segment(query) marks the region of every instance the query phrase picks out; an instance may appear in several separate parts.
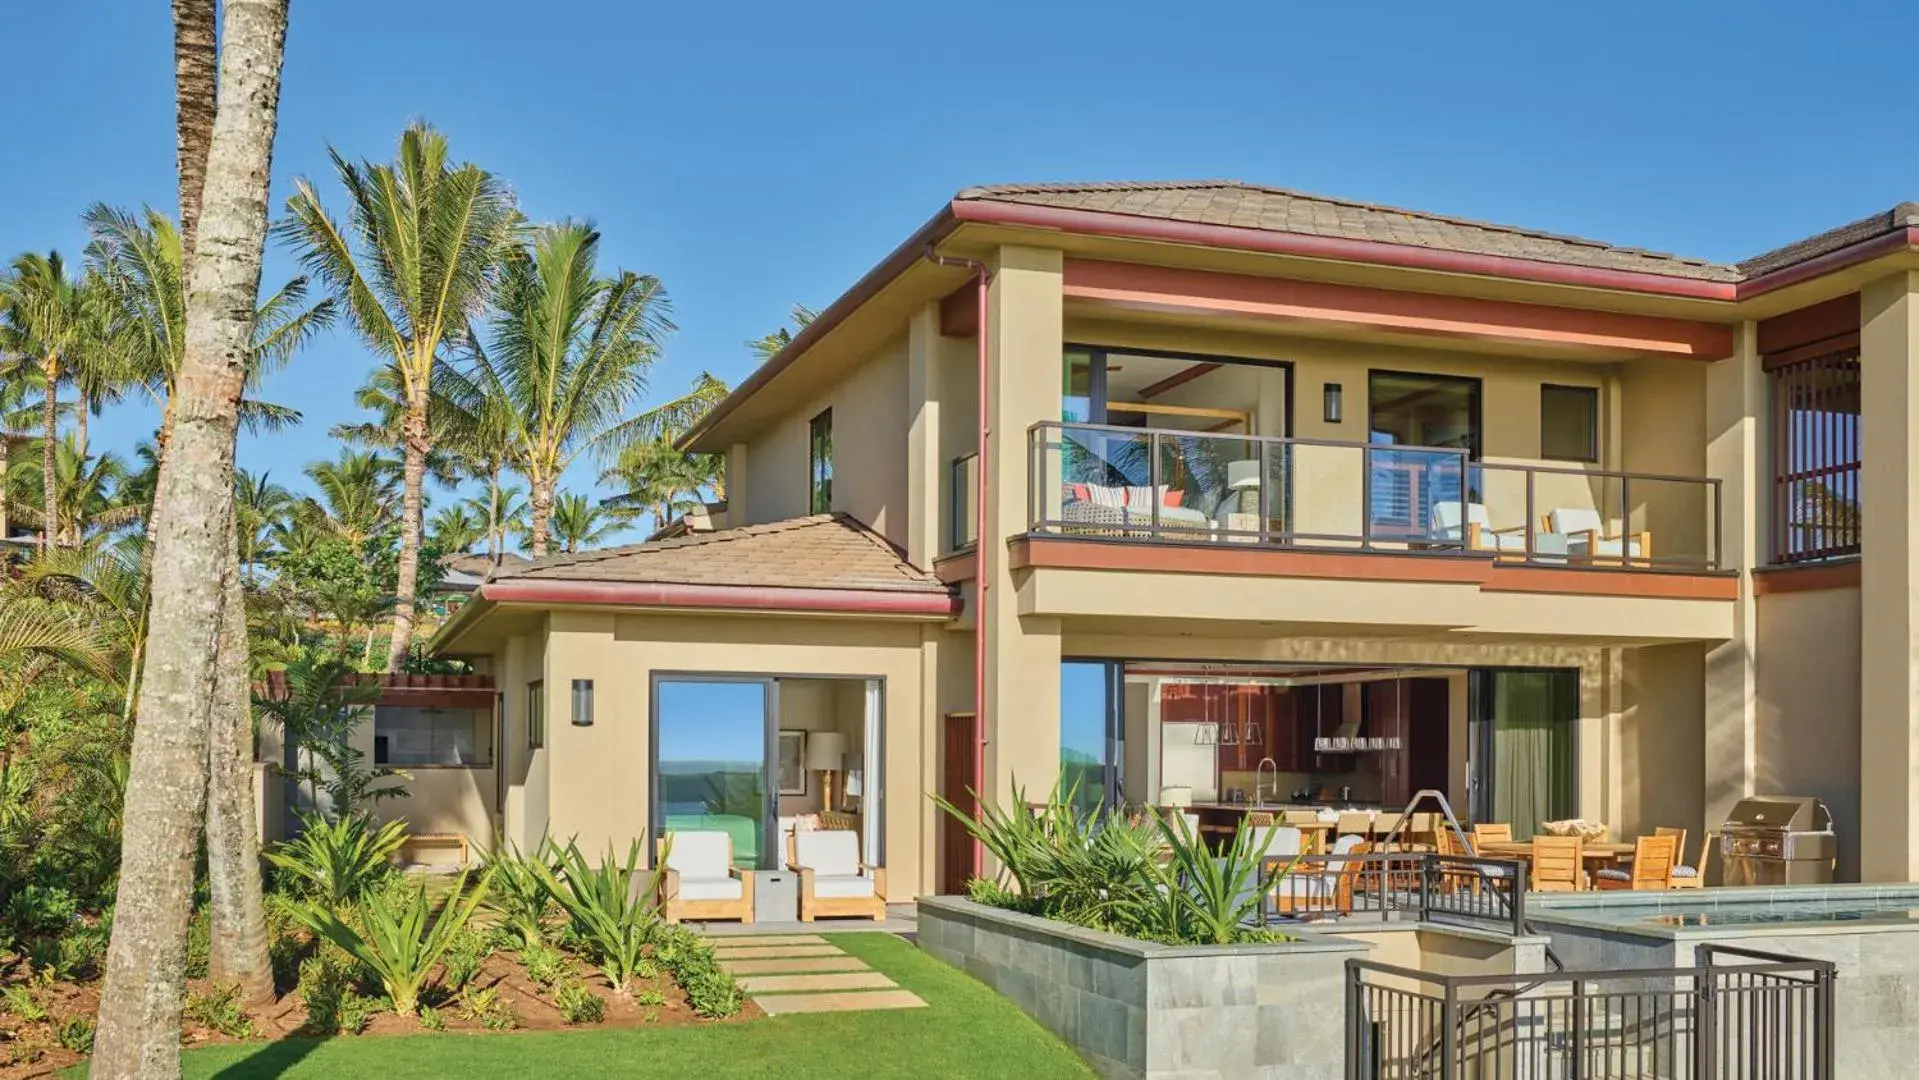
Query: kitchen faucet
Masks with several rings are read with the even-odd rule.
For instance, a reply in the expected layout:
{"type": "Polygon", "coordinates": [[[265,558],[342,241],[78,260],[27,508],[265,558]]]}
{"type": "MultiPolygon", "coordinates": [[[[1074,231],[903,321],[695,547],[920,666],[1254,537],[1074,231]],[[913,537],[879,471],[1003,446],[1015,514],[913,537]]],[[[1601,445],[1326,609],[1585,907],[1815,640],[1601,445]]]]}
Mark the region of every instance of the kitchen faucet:
{"type": "Polygon", "coordinates": [[[1254,801],[1256,805],[1264,803],[1262,780],[1265,768],[1270,765],[1273,771],[1273,789],[1272,793],[1276,798],[1279,772],[1276,761],[1272,757],[1268,756],[1261,759],[1256,766],[1255,775],[1254,801]]]}

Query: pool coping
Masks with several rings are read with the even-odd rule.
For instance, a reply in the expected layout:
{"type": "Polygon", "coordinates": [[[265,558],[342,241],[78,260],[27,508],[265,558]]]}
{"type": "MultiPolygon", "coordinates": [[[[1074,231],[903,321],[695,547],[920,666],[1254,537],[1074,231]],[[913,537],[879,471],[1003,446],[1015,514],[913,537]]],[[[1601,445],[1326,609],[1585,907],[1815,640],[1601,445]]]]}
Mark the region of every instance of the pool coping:
{"type": "Polygon", "coordinates": [[[1679,927],[1650,925],[1582,916],[1579,912],[1601,909],[1639,908],[1651,915],[1681,909],[1794,905],[1808,901],[1908,899],[1919,909],[1919,883],[1888,883],[1706,888],[1680,891],[1528,894],[1527,905],[1528,922],[1559,925],[1660,941],[1693,941],[1731,937],[1788,937],[1919,932],[1919,921],[1839,921],[1723,924],[1679,927]]]}

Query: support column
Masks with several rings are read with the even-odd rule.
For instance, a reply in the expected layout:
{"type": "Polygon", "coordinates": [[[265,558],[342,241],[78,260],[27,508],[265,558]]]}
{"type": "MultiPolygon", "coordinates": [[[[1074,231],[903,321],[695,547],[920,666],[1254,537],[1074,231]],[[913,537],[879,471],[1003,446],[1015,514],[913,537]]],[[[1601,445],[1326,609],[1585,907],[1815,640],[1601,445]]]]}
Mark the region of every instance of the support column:
{"type": "Polygon", "coordinates": [[[1709,648],[1705,660],[1703,818],[1709,824],[1721,822],[1734,803],[1753,792],[1756,769],[1757,693],[1755,666],[1758,616],[1751,571],[1767,559],[1762,525],[1768,520],[1766,479],[1769,474],[1767,386],[1757,344],[1757,325],[1749,320],[1736,328],[1734,357],[1711,364],[1707,378],[1707,474],[1721,482],[1721,503],[1719,549],[1725,568],[1738,571],[1741,585],[1734,605],[1733,636],[1709,648]]]}
{"type": "Polygon", "coordinates": [[[1907,882],[1919,877],[1914,841],[1919,835],[1919,776],[1915,769],[1915,739],[1919,739],[1919,681],[1913,676],[1919,649],[1919,520],[1919,383],[1912,368],[1919,355],[1919,273],[1907,272],[1876,281],[1861,291],[1861,658],[1861,874],[1865,881],[1907,882]]]}
{"type": "Polygon", "coordinates": [[[1016,584],[1007,567],[1007,539],[1028,529],[1029,430],[1036,422],[1060,418],[1063,327],[1062,258],[1060,251],[1008,246],[994,253],[987,316],[989,383],[987,388],[988,462],[981,479],[989,485],[985,529],[980,545],[980,579],[989,584],[979,614],[986,627],[986,797],[1002,804],[1010,800],[1015,781],[1032,798],[1043,798],[1057,780],[1060,749],[1060,630],[1058,618],[1020,617],[1016,584]]]}
{"type": "Polygon", "coordinates": [[[909,321],[907,403],[909,420],[907,454],[907,562],[921,569],[928,569],[945,548],[941,530],[943,495],[947,490],[945,471],[940,459],[941,433],[939,361],[941,354],[939,303],[925,303],[909,321]]]}

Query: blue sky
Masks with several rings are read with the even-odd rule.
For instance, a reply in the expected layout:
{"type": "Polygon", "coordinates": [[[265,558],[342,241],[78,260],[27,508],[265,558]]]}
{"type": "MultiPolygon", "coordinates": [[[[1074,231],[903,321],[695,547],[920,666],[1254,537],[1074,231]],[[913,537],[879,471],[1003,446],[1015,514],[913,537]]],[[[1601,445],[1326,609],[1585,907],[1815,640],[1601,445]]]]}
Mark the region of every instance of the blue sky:
{"type": "MultiPolygon", "coordinates": [[[[663,278],[680,326],[653,381],[658,393],[676,392],[703,368],[736,382],[752,363],[742,343],[781,323],[795,300],[822,307],[963,185],[999,181],[1229,177],[1561,231],[1722,260],[1749,255],[1919,195],[1919,141],[1905,135],[1912,85],[1886,51],[1910,13],[1890,3],[1815,6],[1726,3],[1495,6],[1289,3],[642,4],[563,0],[526,3],[294,0],[276,166],[276,208],[294,175],[314,176],[335,203],[324,150],[385,159],[405,122],[423,117],[448,132],[455,152],[507,177],[534,218],[588,217],[602,228],[610,262],[663,278]]],[[[174,207],[168,6],[153,0],[86,3],[9,5],[5,25],[11,91],[0,172],[0,251],[82,247],[79,213],[92,201],[174,207]]],[[[340,331],[302,355],[267,394],[307,412],[302,430],[242,446],[242,464],[292,483],[305,462],[335,453],[326,427],[354,415],[350,397],[371,363],[352,336],[340,331]]],[[[122,450],[152,428],[151,412],[121,408],[95,430],[122,450]]],[[[269,286],[294,272],[285,252],[269,252],[269,286]]]]}

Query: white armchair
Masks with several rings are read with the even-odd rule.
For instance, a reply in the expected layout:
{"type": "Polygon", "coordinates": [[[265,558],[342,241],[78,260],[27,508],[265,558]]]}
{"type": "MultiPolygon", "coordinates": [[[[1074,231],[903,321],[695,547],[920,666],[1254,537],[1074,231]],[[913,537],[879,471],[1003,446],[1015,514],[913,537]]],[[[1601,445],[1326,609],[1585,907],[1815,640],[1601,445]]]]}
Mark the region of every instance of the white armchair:
{"type": "Polygon", "coordinates": [[[1612,561],[1650,562],[1652,555],[1651,534],[1645,531],[1616,535],[1607,535],[1602,517],[1597,510],[1586,508],[1557,508],[1546,514],[1544,523],[1548,531],[1565,537],[1568,558],[1575,561],[1599,562],[1612,561]]]}
{"type": "Polygon", "coordinates": [[[754,922],[752,872],[732,867],[731,835],[721,831],[690,831],[670,833],[659,842],[656,857],[665,861],[659,885],[663,919],[672,924],[687,919],[737,919],[746,924],[754,922]]]}
{"type": "Polygon", "coordinates": [[[1462,522],[1462,503],[1455,501],[1442,501],[1433,503],[1430,515],[1430,538],[1437,541],[1462,543],[1468,551],[1490,551],[1498,555],[1515,555],[1523,558],[1528,550],[1524,525],[1502,529],[1493,528],[1486,505],[1478,503],[1465,503],[1462,522]]]}
{"type": "Polygon", "coordinates": [[[885,868],[859,862],[859,836],[852,831],[822,830],[796,833],[792,838],[788,866],[801,874],[799,909],[801,922],[813,922],[817,917],[861,916],[880,921],[886,916],[885,868]]]}

